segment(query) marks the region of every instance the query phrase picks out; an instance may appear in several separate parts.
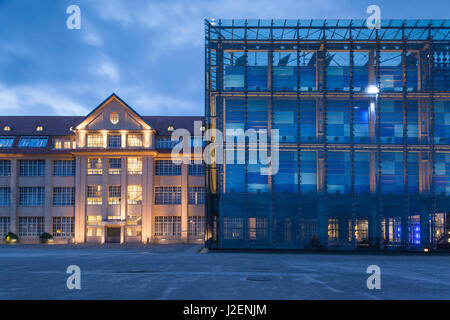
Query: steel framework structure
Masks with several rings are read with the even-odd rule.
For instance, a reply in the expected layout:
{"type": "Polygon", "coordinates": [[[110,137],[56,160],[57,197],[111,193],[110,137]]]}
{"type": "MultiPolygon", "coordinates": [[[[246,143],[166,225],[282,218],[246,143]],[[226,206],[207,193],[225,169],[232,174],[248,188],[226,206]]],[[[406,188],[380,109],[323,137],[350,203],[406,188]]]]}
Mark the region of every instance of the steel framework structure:
{"type": "MultiPolygon", "coordinates": [[[[450,209],[450,194],[436,191],[436,185],[441,182],[442,163],[436,161],[436,153],[440,157],[450,152],[450,142],[435,132],[437,115],[442,116],[435,109],[436,104],[445,108],[450,100],[450,20],[383,20],[379,29],[368,29],[364,20],[222,20],[206,19],[205,24],[205,110],[207,129],[216,128],[222,131],[226,128],[227,101],[237,99],[243,103],[243,129],[249,128],[249,103],[257,98],[267,101],[267,130],[275,126],[276,112],[273,107],[280,99],[296,103],[295,124],[296,136],[293,141],[280,142],[280,150],[295,152],[295,193],[277,192],[274,187],[277,177],[268,177],[268,192],[252,192],[248,190],[249,178],[248,163],[243,168],[244,192],[230,192],[227,188],[226,166],[218,164],[207,165],[206,175],[207,191],[207,224],[206,241],[210,248],[355,248],[359,247],[417,249],[429,248],[436,249],[450,242],[447,213],[450,209]],[[329,157],[334,151],[349,154],[349,188],[347,192],[330,192],[329,173],[329,157]],[[404,191],[400,194],[385,192],[389,185],[381,182],[386,171],[382,158],[390,152],[402,155],[401,184],[404,191]],[[333,101],[346,101],[349,137],[342,142],[338,136],[329,138],[333,101]],[[384,101],[398,101],[402,119],[392,141],[381,135],[386,117],[380,109],[384,101]],[[306,151],[316,152],[317,192],[305,192],[302,182],[302,154],[306,151]],[[362,194],[357,191],[356,171],[360,170],[354,156],[362,152],[370,154],[370,193],[362,194]],[[315,135],[311,141],[302,141],[302,107],[305,100],[316,100],[315,135]],[[361,100],[369,102],[367,141],[356,140],[356,111],[361,100]],[[355,64],[355,56],[362,52],[368,55],[367,62],[362,68],[367,69],[367,85],[376,87],[380,93],[370,95],[358,77],[361,67],[355,64]],[[334,80],[330,63],[338,54],[348,55],[348,62],[336,69],[345,75],[335,83],[347,83],[333,89],[334,80]],[[394,67],[400,71],[398,75],[383,75],[387,70],[380,58],[389,53],[398,53],[400,63],[394,67]],[[411,192],[413,170],[409,164],[409,155],[414,152],[419,155],[417,174],[418,193],[411,192]],[[249,55],[268,54],[264,69],[256,69],[249,65],[249,55]],[[314,55],[314,72],[310,75],[303,72],[302,58],[307,54],[314,55]],[[343,226],[333,219],[343,215],[350,221],[345,236],[334,236],[336,229],[343,226]],[[293,76],[285,87],[276,87],[279,71],[292,71],[293,76]],[[251,83],[254,70],[263,70],[264,85],[255,87],[251,83]],[[314,239],[307,238],[310,218],[315,220],[316,229],[314,239]],[[233,86],[230,74],[233,67],[242,74],[232,75],[243,82],[233,86]],[[368,239],[360,241],[357,228],[367,228],[368,239]],[[223,221],[226,217],[241,219],[235,226],[223,221]],[[253,220],[258,210],[264,211],[264,220],[253,220]],[[309,75],[314,78],[313,85],[301,86],[309,75]],[[263,240],[258,242],[258,227],[253,230],[255,224],[262,228],[263,240]],[[418,134],[413,140],[413,123],[417,122],[418,134]],[[370,221],[369,227],[360,223],[362,216],[370,221]],[[286,59],[275,60],[275,54],[286,55],[286,59]],[[414,242],[416,225],[420,242],[414,242]],[[448,234],[443,238],[437,239],[436,232],[448,234]],[[417,109],[411,109],[411,101],[417,101],[417,109]],[[420,217],[418,224],[412,223],[414,216],[420,217]],[[398,222],[394,216],[395,211],[400,212],[398,222]],[[418,58],[411,64],[411,53],[418,58]],[[399,82],[389,87],[396,78],[399,82]],[[417,112],[417,121],[411,119],[417,112]],[[291,54],[296,58],[288,62],[291,54]]],[[[248,144],[245,148],[248,156],[248,144]]]]}

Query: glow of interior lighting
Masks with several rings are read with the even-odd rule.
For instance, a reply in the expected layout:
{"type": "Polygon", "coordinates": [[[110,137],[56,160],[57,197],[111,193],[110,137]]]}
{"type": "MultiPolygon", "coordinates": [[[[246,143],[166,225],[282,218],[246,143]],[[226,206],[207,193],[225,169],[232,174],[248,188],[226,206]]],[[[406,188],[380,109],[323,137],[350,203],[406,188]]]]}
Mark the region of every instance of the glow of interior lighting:
{"type": "Polygon", "coordinates": [[[377,94],[379,93],[379,89],[378,86],[373,85],[369,85],[371,86],[368,86],[366,92],[367,90],[367,93],[376,95],[377,94]]]}
{"type": "Polygon", "coordinates": [[[370,104],[370,112],[373,113],[375,112],[375,104],[376,103],[372,102],[370,104]]]}
{"type": "Polygon", "coordinates": [[[425,247],[424,252],[429,252],[429,250],[430,249],[426,248],[425,247]]]}

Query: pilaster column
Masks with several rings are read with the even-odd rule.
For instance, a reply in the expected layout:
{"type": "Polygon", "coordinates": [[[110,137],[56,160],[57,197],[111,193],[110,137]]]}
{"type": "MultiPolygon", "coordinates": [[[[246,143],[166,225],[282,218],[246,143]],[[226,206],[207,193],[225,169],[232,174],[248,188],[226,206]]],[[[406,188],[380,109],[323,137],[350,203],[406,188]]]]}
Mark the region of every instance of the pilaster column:
{"type": "Polygon", "coordinates": [[[142,215],[142,242],[145,243],[152,240],[153,230],[152,226],[153,224],[153,216],[152,212],[153,204],[153,182],[154,172],[153,157],[143,157],[143,192],[142,215]]]}
{"type": "Polygon", "coordinates": [[[52,212],[51,214],[52,207],[52,203],[53,181],[53,163],[52,159],[45,159],[45,191],[44,214],[44,231],[48,233],[52,234],[52,212]]]}
{"type": "Polygon", "coordinates": [[[127,158],[125,157],[121,157],[121,175],[120,179],[121,191],[120,212],[121,218],[122,220],[126,220],[127,214],[127,164],[127,158]]]}
{"type": "Polygon", "coordinates": [[[108,198],[108,192],[109,194],[108,185],[108,171],[107,160],[109,160],[105,157],[102,157],[102,168],[103,166],[102,173],[102,208],[101,210],[102,214],[102,218],[105,219],[107,218],[108,198]]]}
{"type": "Polygon", "coordinates": [[[17,211],[17,195],[18,189],[17,185],[18,173],[18,159],[11,159],[10,184],[9,182],[10,188],[10,204],[9,208],[10,222],[10,231],[16,234],[18,233],[17,222],[18,224],[17,211]]]}
{"type": "Polygon", "coordinates": [[[182,163],[181,166],[182,166],[181,183],[181,238],[182,242],[187,242],[188,240],[188,168],[188,164],[182,163]]]}
{"type": "Polygon", "coordinates": [[[75,188],[77,202],[76,200],[75,204],[75,243],[85,243],[86,223],[86,162],[86,158],[77,157],[75,161],[76,161],[76,165],[75,188]]]}

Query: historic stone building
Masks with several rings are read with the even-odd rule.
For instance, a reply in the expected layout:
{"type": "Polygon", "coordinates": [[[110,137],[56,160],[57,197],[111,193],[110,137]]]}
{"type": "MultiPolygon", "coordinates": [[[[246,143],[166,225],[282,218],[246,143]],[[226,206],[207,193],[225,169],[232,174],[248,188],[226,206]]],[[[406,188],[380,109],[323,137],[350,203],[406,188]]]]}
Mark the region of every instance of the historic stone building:
{"type": "MultiPolygon", "coordinates": [[[[43,231],[52,234],[55,242],[96,243],[143,243],[152,242],[163,243],[204,241],[204,165],[173,162],[171,158],[172,143],[170,135],[174,129],[183,128],[193,132],[195,120],[203,131],[203,117],[141,116],[113,93],[87,116],[0,116],[0,234],[3,238],[9,231],[18,234],[20,243],[37,242],[43,231]]],[[[197,141],[192,139],[191,144],[197,141]]]]}

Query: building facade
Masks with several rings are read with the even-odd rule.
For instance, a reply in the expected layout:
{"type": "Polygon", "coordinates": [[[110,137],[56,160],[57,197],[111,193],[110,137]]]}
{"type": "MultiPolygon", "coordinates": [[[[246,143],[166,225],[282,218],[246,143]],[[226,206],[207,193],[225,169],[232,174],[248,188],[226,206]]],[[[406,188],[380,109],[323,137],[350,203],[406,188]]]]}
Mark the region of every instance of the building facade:
{"type": "Polygon", "coordinates": [[[182,163],[172,161],[171,152],[172,148],[171,133],[179,127],[193,132],[195,123],[202,125],[204,117],[141,116],[117,96],[113,94],[85,117],[59,116],[46,117],[10,116],[0,117],[0,234],[3,238],[9,232],[16,233],[21,243],[37,242],[43,231],[52,234],[56,243],[151,243],[202,242],[204,238],[204,207],[205,193],[203,164],[187,163],[196,157],[182,163]]]}
{"type": "MultiPolygon", "coordinates": [[[[206,52],[206,97],[205,108],[207,128],[253,130],[261,132],[279,129],[279,170],[277,174],[266,176],[260,174],[261,164],[246,163],[209,164],[206,168],[208,244],[209,248],[352,249],[363,248],[419,250],[446,248],[450,240],[450,20],[382,20],[380,29],[369,29],[362,20],[218,20],[205,20],[206,52]]],[[[248,154],[249,147],[246,141],[242,146],[248,154]]]]}

